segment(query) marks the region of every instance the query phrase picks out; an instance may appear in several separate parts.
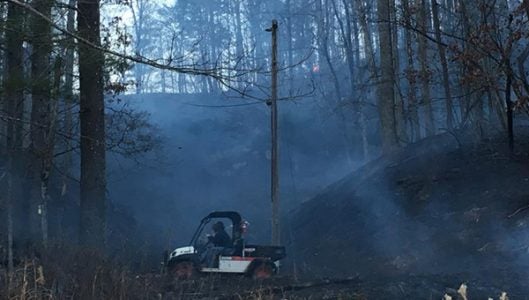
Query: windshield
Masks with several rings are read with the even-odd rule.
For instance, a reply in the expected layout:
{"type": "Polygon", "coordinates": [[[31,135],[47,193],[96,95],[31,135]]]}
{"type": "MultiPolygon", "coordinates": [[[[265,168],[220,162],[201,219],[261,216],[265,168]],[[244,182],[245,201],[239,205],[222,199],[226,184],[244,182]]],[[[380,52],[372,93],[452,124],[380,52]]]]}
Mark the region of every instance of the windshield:
{"type": "Polygon", "coordinates": [[[195,245],[198,247],[206,245],[211,242],[213,238],[217,235],[226,234],[231,241],[233,238],[232,234],[233,230],[233,226],[230,219],[222,218],[215,218],[209,220],[202,228],[197,237],[195,245]]]}

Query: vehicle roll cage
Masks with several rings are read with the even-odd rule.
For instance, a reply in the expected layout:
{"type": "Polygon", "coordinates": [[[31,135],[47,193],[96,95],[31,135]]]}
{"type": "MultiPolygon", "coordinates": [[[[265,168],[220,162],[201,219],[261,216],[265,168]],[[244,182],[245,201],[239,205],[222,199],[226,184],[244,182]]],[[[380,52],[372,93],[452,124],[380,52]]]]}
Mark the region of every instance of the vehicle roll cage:
{"type": "Polygon", "coordinates": [[[242,219],[239,213],[232,211],[216,211],[211,213],[207,216],[202,219],[200,224],[194,234],[191,240],[190,245],[194,246],[198,238],[204,229],[207,224],[213,219],[220,218],[230,219],[232,223],[232,242],[234,243],[242,237],[241,227],[241,223],[242,219]]]}

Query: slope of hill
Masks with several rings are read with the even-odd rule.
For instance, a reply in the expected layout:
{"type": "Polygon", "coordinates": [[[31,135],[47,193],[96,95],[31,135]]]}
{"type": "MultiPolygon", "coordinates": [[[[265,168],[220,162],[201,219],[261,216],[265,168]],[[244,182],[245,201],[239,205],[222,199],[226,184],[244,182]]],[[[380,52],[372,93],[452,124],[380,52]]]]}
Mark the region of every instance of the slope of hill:
{"type": "Polygon", "coordinates": [[[368,164],[329,187],[315,198],[305,203],[290,215],[290,262],[305,274],[324,276],[345,276],[356,275],[376,277],[409,274],[445,274],[468,273],[470,277],[484,277],[499,284],[503,281],[516,280],[514,275],[523,272],[529,261],[529,210],[524,210],[529,203],[529,158],[527,154],[527,144],[517,145],[519,152],[512,155],[508,152],[504,141],[500,138],[476,144],[466,143],[461,144],[451,135],[442,135],[410,146],[390,157],[383,157],[368,164]],[[507,272],[514,277],[504,276],[507,272]]]}

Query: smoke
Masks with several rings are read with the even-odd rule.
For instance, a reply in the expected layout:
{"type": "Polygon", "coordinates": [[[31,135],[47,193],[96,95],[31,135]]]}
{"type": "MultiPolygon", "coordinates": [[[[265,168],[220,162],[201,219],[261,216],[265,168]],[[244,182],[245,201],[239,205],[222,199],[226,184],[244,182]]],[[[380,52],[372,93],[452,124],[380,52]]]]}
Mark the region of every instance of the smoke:
{"type": "Polygon", "coordinates": [[[465,138],[461,147],[452,136],[444,135],[408,147],[391,156],[386,156],[371,162],[328,187],[316,197],[305,203],[292,213],[293,234],[289,246],[296,255],[289,258],[306,273],[322,276],[378,276],[416,274],[459,274],[467,280],[481,279],[492,285],[511,280],[514,285],[527,273],[527,217],[523,212],[509,218],[517,209],[526,205],[527,187],[523,183],[529,172],[526,166],[526,155],[514,159],[507,153],[502,139],[497,137],[483,144],[476,144],[465,138]]]}
{"type": "MultiPolygon", "coordinates": [[[[159,129],[158,133],[162,138],[161,155],[150,155],[138,162],[122,159],[110,160],[109,196],[112,202],[128,209],[137,222],[137,229],[142,238],[148,239],[153,253],[187,244],[202,217],[215,210],[238,210],[251,224],[247,238],[249,242],[266,244],[270,242],[270,166],[269,155],[270,141],[268,108],[265,104],[227,107],[236,102],[212,95],[153,95],[122,97],[131,107],[148,112],[152,121],[159,129]]],[[[318,114],[314,103],[295,103],[281,102],[280,107],[280,182],[282,210],[285,214],[316,194],[326,185],[345,175],[354,167],[347,162],[345,145],[342,137],[335,133],[336,120],[331,117],[324,118],[318,114]]]]}

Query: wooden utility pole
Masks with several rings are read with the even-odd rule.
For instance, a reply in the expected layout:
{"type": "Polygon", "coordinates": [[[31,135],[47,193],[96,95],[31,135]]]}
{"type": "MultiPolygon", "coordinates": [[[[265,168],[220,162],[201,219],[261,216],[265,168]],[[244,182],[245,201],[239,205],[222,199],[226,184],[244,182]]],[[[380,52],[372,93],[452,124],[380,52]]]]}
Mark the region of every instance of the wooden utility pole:
{"type": "Polygon", "coordinates": [[[277,117],[277,77],[278,73],[277,62],[277,33],[278,25],[277,20],[272,20],[272,27],[266,30],[272,33],[272,45],[271,84],[271,97],[269,102],[271,109],[271,140],[272,144],[271,155],[271,190],[272,212],[272,245],[280,245],[280,220],[279,197],[279,185],[278,162],[278,140],[277,117]]]}

